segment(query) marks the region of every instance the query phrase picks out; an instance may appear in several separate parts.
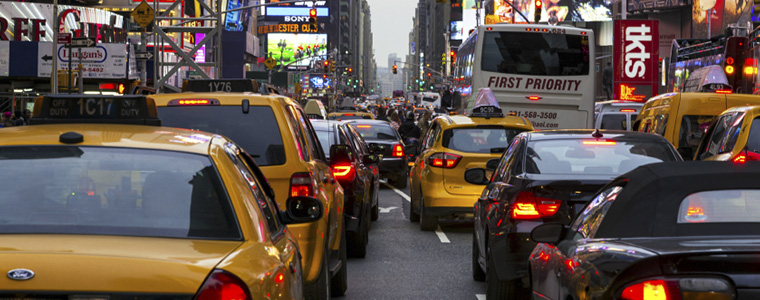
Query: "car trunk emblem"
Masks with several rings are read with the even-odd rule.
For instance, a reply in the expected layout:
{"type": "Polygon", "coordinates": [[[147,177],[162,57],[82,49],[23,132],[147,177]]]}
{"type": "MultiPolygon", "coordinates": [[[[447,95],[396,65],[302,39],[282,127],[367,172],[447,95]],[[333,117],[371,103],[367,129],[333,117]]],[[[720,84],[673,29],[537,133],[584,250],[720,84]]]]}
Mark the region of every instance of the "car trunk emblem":
{"type": "Polygon", "coordinates": [[[26,269],[12,269],[14,270],[10,270],[7,274],[7,277],[14,280],[28,280],[34,277],[35,273],[33,271],[26,269]]]}

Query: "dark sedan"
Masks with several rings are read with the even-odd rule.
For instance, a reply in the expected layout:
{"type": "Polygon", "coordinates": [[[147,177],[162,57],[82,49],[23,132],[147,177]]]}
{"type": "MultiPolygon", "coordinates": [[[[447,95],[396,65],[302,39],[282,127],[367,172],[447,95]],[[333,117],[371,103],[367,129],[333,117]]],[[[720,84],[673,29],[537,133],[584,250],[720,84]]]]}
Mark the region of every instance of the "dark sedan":
{"type": "MultiPolygon", "coordinates": [[[[521,299],[527,296],[522,286],[527,285],[527,258],[536,244],[529,239],[529,234],[534,227],[543,223],[569,224],[570,221],[601,187],[617,176],[644,164],[682,160],[673,146],[663,136],[635,132],[578,130],[555,130],[536,132],[525,132],[516,136],[500,159],[492,177],[475,205],[475,212],[472,263],[473,277],[477,281],[487,280],[487,298],[492,299],[514,298],[521,299]]],[[[466,181],[475,182],[483,179],[485,170],[474,168],[465,173],[466,181]]],[[[494,159],[489,165],[496,165],[494,159]]]]}
{"type": "Polygon", "coordinates": [[[370,153],[366,144],[352,126],[340,121],[312,120],[311,122],[319,139],[324,152],[329,154],[328,159],[334,175],[344,190],[344,227],[346,231],[348,251],[350,257],[366,257],[370,220],[377,220],[379,211],[378,204],[379,176],[376,166],[379,160],[378,156],[370,153]]]}
{"type": "Polygon", "coordinates": [[[568,227],[560,224],[545,224],[533,229],[532,238],[539,243],[530,256],[531,282],[534,298],[551,299],[760,299],[760,266],[757,262],[760,255],[760,188],[757,183],[760,173],[760,162],[750,162],[745,165],[735,165],[730,162],[684,162],[654,164],[640,167],[619,177],[603,188],[568,227]]]}
{"type": "Polygon", "coordinates": [[[398,188],[406,188],[408,179],[408,158],[403,141],[397,130],[392,127],[389,122],[381,120],[351,120],[346,121],[354,126],[368,144],[375,144],[379,146],[380,152],[384,156],[379,165],[380,177],[388,179],[389,183],[398,188]]]}

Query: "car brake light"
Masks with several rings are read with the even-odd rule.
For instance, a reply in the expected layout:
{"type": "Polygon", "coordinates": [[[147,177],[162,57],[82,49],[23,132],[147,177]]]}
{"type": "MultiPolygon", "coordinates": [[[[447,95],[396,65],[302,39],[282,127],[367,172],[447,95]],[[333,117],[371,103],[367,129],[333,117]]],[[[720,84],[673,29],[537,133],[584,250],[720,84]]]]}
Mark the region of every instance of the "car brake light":
{"type": "Polygon", "coordinates": [[[248,288],[242,280],[227,272],[220,270],[214,270],[203,284],[196,295],[195,300],[248,300],[252,299],[248,288]]]}
{"type": "Polygon", "coordinates": [[[332,166],[334,178],[335,176],[337,180],[352,181],[355,177],[355,172],[353,166],[349,164],[339,164],[341,165],[336,165],[332,166]]]}
{"type": "Polygon", "coordinates": [[[714,91],[716,92],[714,93],[721,94],[732,94],[732,90],[728,89],[719,89],[714,91]]]}
{"type": "Polygon", "coordinates": [[[179,100],[178,103],[180,105],[207,105],[211,102],[207,99],[182,99],[184,100],[179,100]]]}
{"type": "Polygon", "coordinates": [[[561,200],[540,197],[536,197],[532,192],[519,192],[513,206],[511,215],[513,219],[536,219],[540,217],[550,217],[556,214],[562,202],[561,200]]]}
{"type": "Polygon", "coordinates": [[[734,290],[730,283],[723,279],[702,277],[703,278],[685,278],[659,279],[647,280],[626,286],[623,290],[620,298],[626,300],[670,300],[693,299],[735,299],[734,290]]]}
{"type": "Polygon", "coordinates": [[[349,114],[351,113],[347,114],[343,114],[343,116],[354,116],[354,114],[349,114]]]}
{"type": "Polygon", "coordinates": [[[358,125],[355,127],[360,128],[371,128],[371,125],[358,125]]]}
{"type": "Polygon", "coordinates": [[[736,164],[742,164],[746,162],[747,161],[760,161],[760,154],[753,152],[745,150],[743,150],[736,156],[731,160],[736,164]]]}
{"type": "Polygon", "coordinates": [[[401,144],[395,144],[393,147],[393,154],[392,152],[393,157],[402,157],[406,154],[404,154],[404,150],[401,144]]]}
{"type": "Polygon", "coordinates": [[[526,96],[527,99],[535,101],[542,99],[542,97],[540,96],[526,96]]]}
{"type": "Polygon", "coordinates": [[[636,109],[622,109],[619,111],[624,112],[634,112],[635,114],[636,110],[636,109]]]}
{"type": "Polygon", "coordinates": [[[585,145],[616,145],[616,143],[615,141],[607,140],[590,140],[586,141],[583,141],[582,144],[585,145]]]}
{"type": "Polygon", "coordinates": [[[428,164],[434,167],[448,168],[452,168],[456,167],[459,161],[461,160],[462,156],[450,153],[439,152],[435,153],[428,158],[428,164]]]}
{"type": "Polygon", "coordinates": [[[290,189],[290,197],[303,196],[313,196],[316,191],[315,184],[312,179],[310,173],[295,173],[291,176],[290,189]]]}

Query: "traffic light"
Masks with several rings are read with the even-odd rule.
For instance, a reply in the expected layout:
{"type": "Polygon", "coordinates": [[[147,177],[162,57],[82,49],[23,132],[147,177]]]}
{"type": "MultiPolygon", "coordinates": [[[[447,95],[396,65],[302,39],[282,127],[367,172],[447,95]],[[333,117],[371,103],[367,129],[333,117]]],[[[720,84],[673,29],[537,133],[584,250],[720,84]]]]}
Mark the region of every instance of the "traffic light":
{"type": "Polygon", "coordinates": [[[539,22],[541,18],[542,6],[542,0],[534,0],[535,5],[534,16],[534,23],[538,23],[539,22]]]}
{"type": "Polygon", "coordinates": [[[311,8],[309,12],[309,17],[310,15],[309,21],[310,27],[312,32],[317,32],[318,30],[317,15],[317,11],[315,8],[311,8]]]}
{"type": "Polygon", "coordinates": [[[353,70],[353,69],[349,67],[348,70],[348,75],[351,76],[352,76],[353,70]]]}
{"type": "Polygon", "coordinates": [[[330,71],[330,61],[326,59],[325,61],[324,59],[323,68],[324,72],[326,73],[330,71]]]}
{"type": "Polygon", "coordinates": [[[450,50],[450,54],[451,60],[450,58],[451,63],[455,63],[456,61],[456,52],[452,50],[451,52],[450,50]]]}
{"type": "Polygon", "coordinates": [[[335,64],[334,60],[330,60],[330,72],[335,72],[335,64]]]}
{"type": "Polygon", "coordinates": [[[392,72],[393,74],[397,74],[397,66],[395,63],[392,68],[392,72]]]}

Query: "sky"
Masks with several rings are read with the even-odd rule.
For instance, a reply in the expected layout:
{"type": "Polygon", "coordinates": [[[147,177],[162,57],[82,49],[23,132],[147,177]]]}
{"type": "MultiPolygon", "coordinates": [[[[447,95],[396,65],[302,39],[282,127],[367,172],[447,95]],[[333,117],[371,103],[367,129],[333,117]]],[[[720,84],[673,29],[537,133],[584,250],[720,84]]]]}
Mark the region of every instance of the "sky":
{"type": "Polygon", "coordinates": [[[370,6],[372,30],[374,39],[373,44],[376,64],[380,68],[387,68],[388,61],[388,55],[395,52],[402,60],[408,53],[409,33],[411,32],[413,19],[416,7],[419,1],[413,0],[367,0],[370,6]]]}

